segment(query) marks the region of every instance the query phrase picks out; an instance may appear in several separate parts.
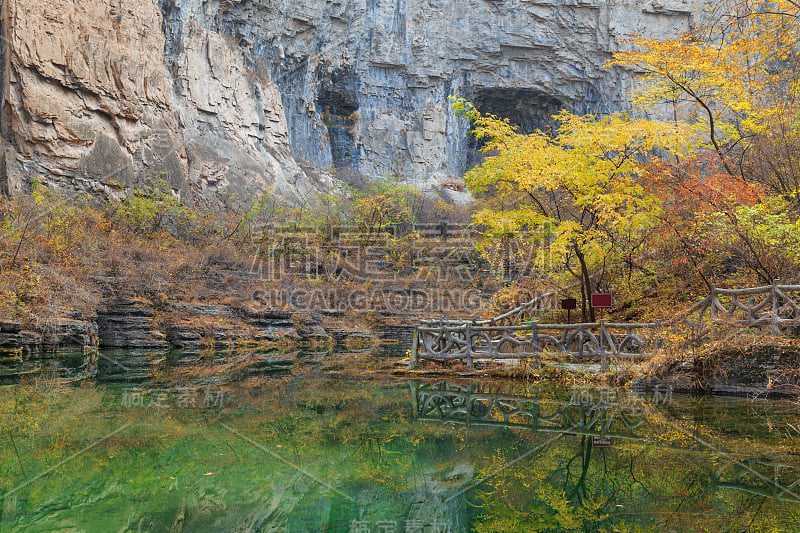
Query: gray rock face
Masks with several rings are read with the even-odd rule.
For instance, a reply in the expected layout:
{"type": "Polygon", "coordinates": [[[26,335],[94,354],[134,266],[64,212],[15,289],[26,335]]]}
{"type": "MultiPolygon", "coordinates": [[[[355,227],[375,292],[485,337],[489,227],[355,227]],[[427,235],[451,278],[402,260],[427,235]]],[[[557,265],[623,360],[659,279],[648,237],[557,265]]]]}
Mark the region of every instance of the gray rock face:
{"type": "Polygon", "coordinates": [[[98,342],[98,329],[94,322],[64,319],[58,323],[50,325],[37,332],[24,330],[19,322],[7,321],[0,320],[0,353],[20,352],[26,355],[37,354],[44,352],[82,352],[88,349],[96,349],[98,342]]]}
{"type": "Polygon", "coordinates": [[[2,159],[3,188],[10,192],[23,189],[25,178],[39,173],[56,185],[114,196],[147,177],[161,177],[183,195],[254,194],[267,190],[290,197],[336,188],[328,170],[345,179],[402,176],[424,188],[446,193],[477,157],[463,123],[451,112],[447,98],[458,94],[474,101],[479,109],[512,118],[525,132],[546,124],[551,114],[564,107],[576,112],[604,112],[623,108],[634,83],[629,73],[601,68],[625,38],[635,33],[664,37],[690,27],[702,0],[506,0],[80,0],[6,0],[4,22],[2,134],[9,142],[2,159]]]}
{"type": "Polygon", "coordinates": [[[163,333],[157,330],[157,325],[153,322],[154,310],[150,306],[144,303],[130,300],[115,300],[107,303],[105,310],[98,313],[97,322],[100,348],[158,349],[165,349],[170,346],[163,333]]]}
{"type": "Polygon", "coordinates": [[[19,322],[0,320],[0,384],[18,382],[22,376],[32,379],[81,379],[93,376],[97,370],[97,358],[96,353],[98,337],[96,323],[88,321],[65,320],[49,325],[38,332],[25,330],[19,322]]]}

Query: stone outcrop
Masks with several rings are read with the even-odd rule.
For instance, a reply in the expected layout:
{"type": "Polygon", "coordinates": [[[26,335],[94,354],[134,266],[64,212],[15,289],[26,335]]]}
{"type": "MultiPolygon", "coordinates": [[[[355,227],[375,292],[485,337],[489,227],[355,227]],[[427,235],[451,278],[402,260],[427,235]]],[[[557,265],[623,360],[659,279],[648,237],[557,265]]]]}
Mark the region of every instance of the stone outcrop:
{"type": "Polygon", "coordinates": [[[37,331],[31,331],[23,328],[21,323],[13,321],[0,321],[0,353],[6,353],[17,352],[25,355],[50,352],[82,352],[88,349],[95,349],[98,344],[98,329],[95,322],[64,319],[57,323],[44,326],[37,331]]]}
{"type": "Polygon", "coordinates": [[[169,347],[166,337],[158,328],[153,319],[156,311],[147,303],[134,300],[122,300],[108,302],[105,309],[98,313],[97,322],[101,348],[158,349],[164,349],[169,347]]]}
{"type": "Polygon", "coordinates": [[[97,371],[97,354],[98,332],[96,324],[92,321],[68,320],[66,319],[54,324],[49,324],[36,331],[26,330],[20,322],[0,320],[0,384],[19,381],[22,376],[35,376],[39,378],[62,380],[81,379],[95,375],[97,371]]]}
{"type": "Polygon", "coordinates": [[[712,346],[694,355],[680,359],[669,359],[656,363],[649,374],[634,381],[630,386],[636,391],[667,390],[678,392],[742,396],[800,397],[800,343],[797,339],[777,338],[767,338],[756,341],[743,337],[730,340],[723,346],[712,346]]]}
{"type": "MultiPolygon", "coordinates": [[[[290,343],[310,339],[313,335],[300,334],[295,326],[295,319],[291,312],[250,306],[235,307],[220,305],[194,305],[180,304],[174,309],[187,319],[173,323],[167,330],[167,339],[172,346],[180,349],[195,350],[199,348],[230,348],[236,346],[243,346],[286,342],[290,343]]],[[[327,333],[322,329],[323,336],[327,337],[327,333]]]]}
{"type": "Polygon", "coordinates": [[[368,332],[359,330],[341,329],[332,329],[328,332],[338,348],[345,348],[349,350],[368,350],[377,345],[378,341],[375,336],[368,332]]]}
{"type": "Polygon", "coordinates": [[[290,197],[336,188],[328,170],[345,179],[401,175],[426,188],[458,198],[458,178],[477,156],[463,123],[450,111],[447,96],[461,95],[474,100],[480,109],[507,116],[525,131],[542,125],[562,106],[577,112],[604,112],[624,107],[633,82],[630,74],[601,67],[632,33],[663,36],[691,27],[702,0],[506,0],[223,0],[7,0],[3,3],[2,134],[5,139],[0,183],[7,192],[21,191],[32,176],[41,176],[55,186],[117,197],[149,178],[160,178],[188,200],[235,193],[244,196],[268,190],[290,197]]]}

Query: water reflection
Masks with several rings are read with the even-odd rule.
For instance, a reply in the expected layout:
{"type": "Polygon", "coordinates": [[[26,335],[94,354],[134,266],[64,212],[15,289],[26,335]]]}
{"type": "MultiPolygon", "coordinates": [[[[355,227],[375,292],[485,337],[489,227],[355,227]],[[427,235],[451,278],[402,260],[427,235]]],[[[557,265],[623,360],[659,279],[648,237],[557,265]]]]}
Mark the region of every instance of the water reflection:
{"type": "Polygon", "coordinates": [[[787,402],[689,398],[664,390],[646,395],[615,389],[569,388],[513,383],[363,380],[320,375],[313,356],[293,357],[290,373],[264,374],[257,365],[275,363],[233,354],[207,368],[223,366],[243,379],[204,374],[204,366],[167,357],[152,381],[82,388],[0,387],[0,532],[72,530],[91,531],[415,531],[484,532],[523,531],[797,530],[800,513],[798,457],[797,406],[787,402]]]}
{"type": "Polygon", "coordinates": [[[98,355],[96,351],[88,350],[83,352],[24,354],[20,352],[0,352],[0,385],[18,383],[22,379],[33,381],[56,380],[62,383],[75,382],[96,376],[98,355]]]}
{"type": "MultiPolygon", "coordinates": [[[[726,491],[737,491],[759,497],[742,504],[749,526],[728,514],[727,529],[747,529],[763,522],[776,524],[781,522],[762,510],[769,500],[780,510],[783,502],[799,504],[800,475],[796,447],[777,447],[767,456],[753,443],[732,453],[712,442],[707,429],[681,419],[689,405],[674,406],[670,390],[656,390],[651,397],[612,389],[574,387],[557,397],[536,390],[519,393],[497,392],[498,384],[484,383],[455,384],[446,382],[410,384],[415,420],[471,427],[493,427],[554,436],[515,456],[507,455],[469,486],[486,511],[478,531],[503,530],[510,527],[533,530],[548,529],[561,530],[580,524],[584,530],[610,530],[628,522],[662,528],[697,509],[710,513],[708,523],[715,523],[715,507],[739,501],[726,495],[726,491]],[[659,478],[679,480],[670,496],[656,497],[659,478]],[[641,505],[640,499],[650,503],[644,510],[630,512],[641,505]],[[636,448],[622,444],[632,440],[636,448]],[[533,492],[518,490],[521,484],[533,492]]],[[[792,530],[800,529],[795,505],[788,515],[792,530]]],[[[696,524],[691,529],[705,530],[696,524]]]]}
{"type": "Polygon", "coordinates": [[[643,416],[640,397],[636,396],[634,401],[618,401],[616,389],[602,389],[595,391],[584,388],[572,390],[569,401],[543,401],[533,396],[514,396],[493,393],[491,385],[471,383],[463,386],[442,382],[435,385],[410,383],[416,419],[463,424],[470,426],[485,426],[526,429],[539,432],[557,432],[571,434],[593,435],[606,438],[643,438],[635,434],[635,429],[643,423],[643,416]]]}
{"type": "Polygon", "coordinates": [[[330,346],[324,344],[318,348],[311,346],[266,350],[248,348],[223,350],[211,349],[202,351],[185,349],[162,350],[144,349],[140,350],[120,349],[88,350],[78,353],[46,353],[34,355],[18,353],[0,353],[0,385],[23,383],[27,384],[45,382],[65,384],[93,380],[103,383],[140,383],[172,378],[171,371],[185,369],[190,372],[194,369],[213,367],[213,372],[222,381],[233,383],[250,378],[290,374],[296,364],[320,364],[327,357],[367,357],[400,359],[406,356],[408,343],[387,343],[376,346],[366,346],[358,349],[337,344],[330,346]]]}

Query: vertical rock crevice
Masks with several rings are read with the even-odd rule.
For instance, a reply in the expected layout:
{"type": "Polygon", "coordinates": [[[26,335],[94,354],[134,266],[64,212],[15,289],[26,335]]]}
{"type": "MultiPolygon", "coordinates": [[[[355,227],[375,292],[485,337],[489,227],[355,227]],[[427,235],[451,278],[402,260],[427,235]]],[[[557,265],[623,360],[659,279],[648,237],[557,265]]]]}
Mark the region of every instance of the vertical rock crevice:
{"type": "Polygon", "coordinates": [[[465,124],[450,110],[448,95],[474,97],[479,109],[510,117],[525,130],[540,127],[562,106],[580,114],[622,110],[635,84],[631,74],[618,69],[607,71],[602,66],[632,33],[665,37],[690,27],[703,0],[625,0],[618,2],[554,2],[543,0],[510,0],[505,2],[424,0],[141,0],[4,0],[2,31],[7,39],[1,50],[2,115],[4,190],[18,189],[26,176],[40,175],[56,186],[115,196],[153,176],[166,176],[172,187],[186,196],[253,195],[268,192],[298,198],[337,186],[327,171],[368,179],[396,174],[431,192],[450,194],[440,186],[457,178],[476,161],[465,124]]]}

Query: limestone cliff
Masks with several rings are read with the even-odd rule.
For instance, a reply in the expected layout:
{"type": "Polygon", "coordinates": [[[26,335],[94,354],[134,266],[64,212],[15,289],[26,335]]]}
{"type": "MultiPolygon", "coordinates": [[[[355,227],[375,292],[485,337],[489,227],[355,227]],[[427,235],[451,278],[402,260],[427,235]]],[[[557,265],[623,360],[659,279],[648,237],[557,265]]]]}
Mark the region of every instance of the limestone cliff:
{"type": "Polygon", "coordinates": [[[56,186],[118,196],[145,178],[163,178],[186,197],[209,197],[216,193],[250,194],[269,189],[289,197],[334,187],[331,173],[346,179],[395,175],[409,178],[424,188],[439,190],[462,174],[475,158],[463,123],[450,112],[447,97],[458,94],[474,100],[480,109],[507,116],[527,131],[537,127],[562,106],[577,112],[603,112],[623,108],[633,83],[629,73],[601,68],[624,38],[634,33],[667,36],[692,25],[699,0],[275,0],[2,0],[2,130],[4,146],[1,183],[7,191],[21,190],[30,176],[41,176],[56,186]]]}

